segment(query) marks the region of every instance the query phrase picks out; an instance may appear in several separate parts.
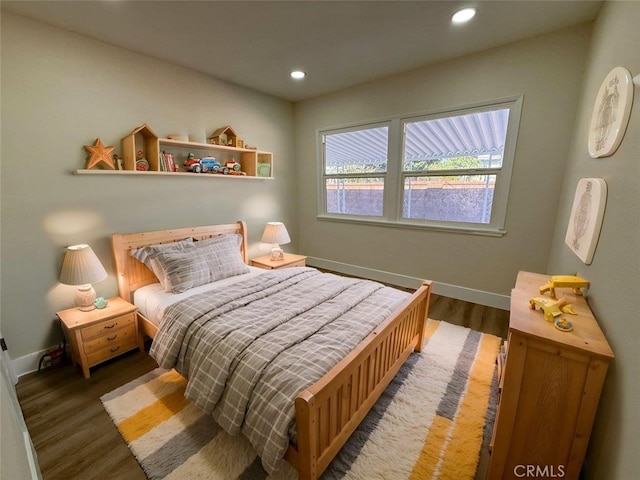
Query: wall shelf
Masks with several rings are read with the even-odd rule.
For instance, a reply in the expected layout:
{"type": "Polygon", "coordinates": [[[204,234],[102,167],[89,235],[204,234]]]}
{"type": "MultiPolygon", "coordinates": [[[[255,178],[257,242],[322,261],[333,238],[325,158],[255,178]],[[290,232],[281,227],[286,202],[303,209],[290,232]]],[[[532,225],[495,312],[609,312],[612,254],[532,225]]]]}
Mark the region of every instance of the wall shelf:
{"type": "MultiPolygon", "coordinates": [[[[110,172],[98,170],[94,172],[100,172],[112,174],[165,175],[216,176],[226,178],[253,178],[264,179],[273,178],[273,154],[269,152],[231,146],[202,143],[158,137],[147,125],[143,124],[135,129],[122,139],[123,161],[124,170],[119,170],[110,172]],[[183,169],[184,157],[193,151],[198,152],[195,156],[199,158],[206,156],[212,156],[222,165],[229,161],[240,164],[241,170],[246,175],[211,175],[188,172],[183,169]],[[174,154],[174,161],[181,171],[175,172],[166,172],[160,158],[164,151],[174,154]],[[148,163],[148,170],[140,171],[136,170],[137,151],[142,151],[144,156],[148,163]]],[[[94,171],[77,170],[76,174],[93,173],[94,171]]]]}
{"type": "Polygon", "coordinates": [[[112,170],[90,169],[79,169],[71,172],[76,175],[122,175],[129,176],[133,175],[142,176],[184,176],[202,178],[216,178],[227,179],[250,180],[273,180],[274,177],[231,175],[216,174],[208,173],[176,172],[147,171],[125,170],[112,170]]]}

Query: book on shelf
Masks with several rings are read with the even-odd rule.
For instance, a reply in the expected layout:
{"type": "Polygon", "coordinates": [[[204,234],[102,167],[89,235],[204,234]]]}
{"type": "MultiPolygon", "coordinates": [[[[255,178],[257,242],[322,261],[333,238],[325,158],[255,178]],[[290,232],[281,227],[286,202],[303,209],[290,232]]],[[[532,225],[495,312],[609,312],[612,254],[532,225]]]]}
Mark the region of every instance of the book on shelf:
{"type": "Polygon", "coordinates": [[[174,154],[163,152],[164,158],[165,159],[166,171],[171,172],[175,172],[178,170],[177,169],[173,155],[174,154]]]}
{"type": "Polygon", "coordinates": [[[162,151],[159,156],[159,170],[162,172],[176,172],[177,170],[174,159],[173,154],[162,151]]]}

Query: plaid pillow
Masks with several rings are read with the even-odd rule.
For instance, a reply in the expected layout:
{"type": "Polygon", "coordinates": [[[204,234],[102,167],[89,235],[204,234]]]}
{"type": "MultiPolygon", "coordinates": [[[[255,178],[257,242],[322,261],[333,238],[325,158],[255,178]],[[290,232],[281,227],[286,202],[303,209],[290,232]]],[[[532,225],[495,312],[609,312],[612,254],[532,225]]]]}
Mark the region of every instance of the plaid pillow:
{"type": "Polygon", "coordinates": [[[194,248],[190,248],[183,251],[171,251],[159,253],[155,258],[165,273],[165,289],[174,293],[180,293],[197,286],[209,283],[229,277],[246,273],[250,271],[243,261],[239,248],[242,238],[236,234],[225,234],[210,239],[194,243],[194,248]]]}
{"type": "Polygon", "coordinates": [[[166,290],[165,279],[165,274],[160,265],[155,259],[158,254],[171,251],[184,251],[189,248],[193,248],[194,244],[194,239],[190,237],[180,241],[144,247],[131,251],[131,256],[135,258],[147,266],[156,276],[166,290]]]}

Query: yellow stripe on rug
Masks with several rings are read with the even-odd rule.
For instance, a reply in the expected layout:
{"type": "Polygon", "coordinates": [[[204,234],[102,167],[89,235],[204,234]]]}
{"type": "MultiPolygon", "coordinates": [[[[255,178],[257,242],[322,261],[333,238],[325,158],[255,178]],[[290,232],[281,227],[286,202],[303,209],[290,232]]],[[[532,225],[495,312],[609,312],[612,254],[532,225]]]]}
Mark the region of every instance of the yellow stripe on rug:
{"type": "Polygon", "coordinates": [[[440,321],[431,319],[427,319],[427,321],[424,330],[424,338],[425,340],[431,338],[434,333],[438,328],[439,324],[440,326],[440,321]]]}
{"type": "Polygon", "coordinates": [[[442,451],[450,426],[452,422],[448,419],[442,416],[436,415],[430,428],[419,457],[408,480],[421,480],[433,478],[439,459],[440,452],[442,451]]]}
{"type": "Polygon", "coordinates": [[[470,372],[466,390],[457,410],[454,422],[437,414],[434,420],[409,480],[419,480],[427,478],[457,479],[474,477],[476,471],[484,426],[484,417],[481,413],[486,411],[489,402],[491,375],[495,367],[495,362],[501,340],[497,337],[483,334],[473,366],[470,372]],[[450,438],[463,439],[473,439],[473,441],[462,441],[450,442],[450,438]]]}
{"type": "Polygon", "coordinates": [[[175,390],[160,398],[151,404],[141,409],[134,415],[123,420],[117,426],[123,437],[128,443],[133,441],[142,436],[160,423],[170,418],[179,412],[189,404],[188,400],[184,397],[184,393],[186,386],[186,380],[174,371],[171,371],[163,376],[162,380],[167,384],[172,384],[175,388],[175,390]]]}

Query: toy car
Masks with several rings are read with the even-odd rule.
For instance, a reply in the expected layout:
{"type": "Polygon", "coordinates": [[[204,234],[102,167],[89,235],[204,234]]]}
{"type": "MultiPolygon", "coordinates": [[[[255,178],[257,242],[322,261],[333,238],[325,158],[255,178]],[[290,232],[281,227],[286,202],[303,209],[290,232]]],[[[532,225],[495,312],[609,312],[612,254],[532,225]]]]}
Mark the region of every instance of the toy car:
{"type": "Polygon", "coordinates": [[[239,172],[241,169],[241,165],[233,160],[232,160],[225,162],[225,165],[222,170],[222,173],[226,175],[233,171],[234,172],[239,172]]]}
{"type": "Polygon", "coordinates": [[[184,165],[188,171],[196,173],[205,173],[209,171],[216,173],[222,170],[222,165],[213,157],[204,157],[200,159],[190,158],[185,161],[184,165]]]}
{"type": "Polygon", "coordinates": [[[545,319],[549,322],[553,322],[555,318],[563,313],[577,315],[571,304],[569,304],[566,298],[557,299],[551,299],[544,297],[535,297],[530,299],[529,306],[530,310],[535,310],[537,306],[538,308],[543,311],[545,319]]]}
{"type": "Polygon", "coordinates": [[[590,286],[590,282],[581,277],[568,275],[557,275],[551,277],[551,280],[539,288],[539,293],[542,295],[549,291],[551,298],[556,298],[555,288],[572,288],[573,293],[578,296],[582,295],[581,288],[587,288],[590,286]]]}

